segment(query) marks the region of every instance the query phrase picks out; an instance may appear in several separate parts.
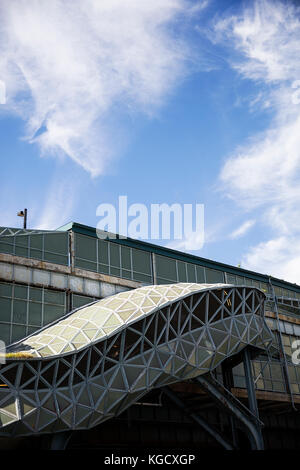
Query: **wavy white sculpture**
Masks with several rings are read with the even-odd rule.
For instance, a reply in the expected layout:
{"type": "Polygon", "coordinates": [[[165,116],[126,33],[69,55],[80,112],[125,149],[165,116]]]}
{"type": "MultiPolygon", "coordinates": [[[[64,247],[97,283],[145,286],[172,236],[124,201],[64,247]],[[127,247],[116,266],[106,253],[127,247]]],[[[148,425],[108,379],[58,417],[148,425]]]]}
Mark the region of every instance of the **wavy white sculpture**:
{"type": "Polygon", "coordinates": [[[237,353],[249,344],[262,349],[268,348],[272,340],[272,334],[264,320],[264,293],[254,288],[219,284],[183,284],[178,284],[143,287],[111,296],[78,309],[12,346],[7,351],[7,363],[0,368],[0,436],[13,436],[56,432],[72,429],[83,429],[90,428],[119,414],[151,389],[198,376],[212,370],[226,358],[237,353]]]}

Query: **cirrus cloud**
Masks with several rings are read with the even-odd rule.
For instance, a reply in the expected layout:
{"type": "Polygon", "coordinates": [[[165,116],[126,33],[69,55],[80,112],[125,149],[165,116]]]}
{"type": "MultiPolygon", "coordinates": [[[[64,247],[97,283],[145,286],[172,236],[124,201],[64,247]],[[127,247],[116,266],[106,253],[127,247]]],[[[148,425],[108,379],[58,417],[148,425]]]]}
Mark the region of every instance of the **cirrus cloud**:
{"type": "MultiPolygon", "coordinates": [[[[136,112],[151,116],[186,73],[186,61],[189,56],[189,49],[186,43],[175,31],[178,16],[193,12],[195,5],[188,4],[188,0],[126,0],[30,0],[2,0],[0,7],[0,77],[7,85],[7,103],[4,110],[18,113],[26,122],[26,138],[29,142],[39,144],[42,154],[66,155],[94,176],[102,174],[111,158],[118,152],[122,138],[117,120],[122,113],[131,116],[136,112]]],[[[206,2],[196,2],[201,6],[205,7],[206,2]]]]}
{"type": "Polygon", "coordinates": [[[260,214],[267,231],[272,233],[272,237],[252,247],[244,256],[243,266],[250,269],[266,272],[293,282],[300,282],[300,145],[300,109],[298,87],[300,75],[300,8],[291,2],[257,0],[236,15],[219,19],[215,25],[216,40],[226,42],[230,52],[234,51],[234,55],[229,56],[230,63],[242,78],[254,81],[259,89],[258,96],[262,109],[269,108],[272,118],[270,125],[234,152],[226,161],[220,174],[220,179],[223,189],[228,196],[247,211],[254,211],[260,214]]]}

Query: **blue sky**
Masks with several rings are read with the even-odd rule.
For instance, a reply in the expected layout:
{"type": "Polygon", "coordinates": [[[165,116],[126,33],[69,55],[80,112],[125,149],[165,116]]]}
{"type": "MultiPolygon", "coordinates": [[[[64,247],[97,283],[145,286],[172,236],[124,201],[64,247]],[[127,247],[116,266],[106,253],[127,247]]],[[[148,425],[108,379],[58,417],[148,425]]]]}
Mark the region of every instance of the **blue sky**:
{"type": "Polygon", "coordinates": [[[23,221],[15,215],[18,210],[28,207],[30,228],[52,229],[72,220],[93,226],[97,224],[96,208],[101,202],[117,204],[119,195],[128,195],[128,203],[169,203],[203,203],[205,207],[205,244],[201,250],[192,251],[193,245],[187,239],[184,250],[205,257],[255,270],[300,283],[300,189],[299,180],[300,158],[300,58],[300,8],[290,1],[219,1],[157,0],[99,1],[95,0],[51,1],[0,0],[0,80],[6,84],[6,104],[0,105],[1,174],[0,225],[20,226],[23,221]]]}

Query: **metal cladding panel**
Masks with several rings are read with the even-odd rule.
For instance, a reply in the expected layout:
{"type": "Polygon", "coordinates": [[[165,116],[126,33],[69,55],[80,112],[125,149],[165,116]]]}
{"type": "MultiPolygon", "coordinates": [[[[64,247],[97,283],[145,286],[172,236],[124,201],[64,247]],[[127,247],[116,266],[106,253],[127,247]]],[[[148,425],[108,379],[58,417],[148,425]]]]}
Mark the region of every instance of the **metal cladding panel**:
{"type": "Polygon", "coordinates": [[[67,311],[66,292],[49,289],[34,287],[26,285],[13,284],[1,282],[0,285],[0,339],[7,344],[17,341],[23,337],[34,332],[37,329],[50,323],[64,315],[67,311]]]}
{"type": "Polygon", "coordinates": [[[69,236],[67,232],[50,233],[46,232],[44,233],[25,233],[0,236],[0,253],[4,253],[22,257],[36,259],[57,264],[68,265],[69,263],[69,236]]]}
{"type": "Polygon", "coordinates": [[[152,280],[151,254],[145,251],[127,247],[105,240],[98,239],[79,234],[75,234],[75,267],[113,276],[151,284],[152,280]]]}
{"type": "Polygon", "coordinates": [[[224,282],[224,273],[220,271],[215,270],[208,268],[206,268],[206,282],[211,283],[220,283],[224,282]]]}

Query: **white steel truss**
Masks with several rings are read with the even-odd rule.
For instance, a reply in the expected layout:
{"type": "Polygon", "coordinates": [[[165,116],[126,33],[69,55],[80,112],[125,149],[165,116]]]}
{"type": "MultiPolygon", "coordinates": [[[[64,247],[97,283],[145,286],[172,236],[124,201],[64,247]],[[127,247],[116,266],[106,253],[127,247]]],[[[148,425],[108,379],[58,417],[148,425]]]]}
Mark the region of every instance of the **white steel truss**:
{"type": "Polygon", "coordinates": [[[114,295],[78,309],[8,348],[7,363],[0,368],[0,436],[15,436],[57,432],[73,429],[88,429],[119,414],[152,389],[199,376],[212,370],[228,357],[237,353],[248,345],[267,350],[272,341],[272,334],[264,319],[264,293],[252,287],[219,284],[207,285],[182,283],[176,284],[144,287],[114,295]]]}

